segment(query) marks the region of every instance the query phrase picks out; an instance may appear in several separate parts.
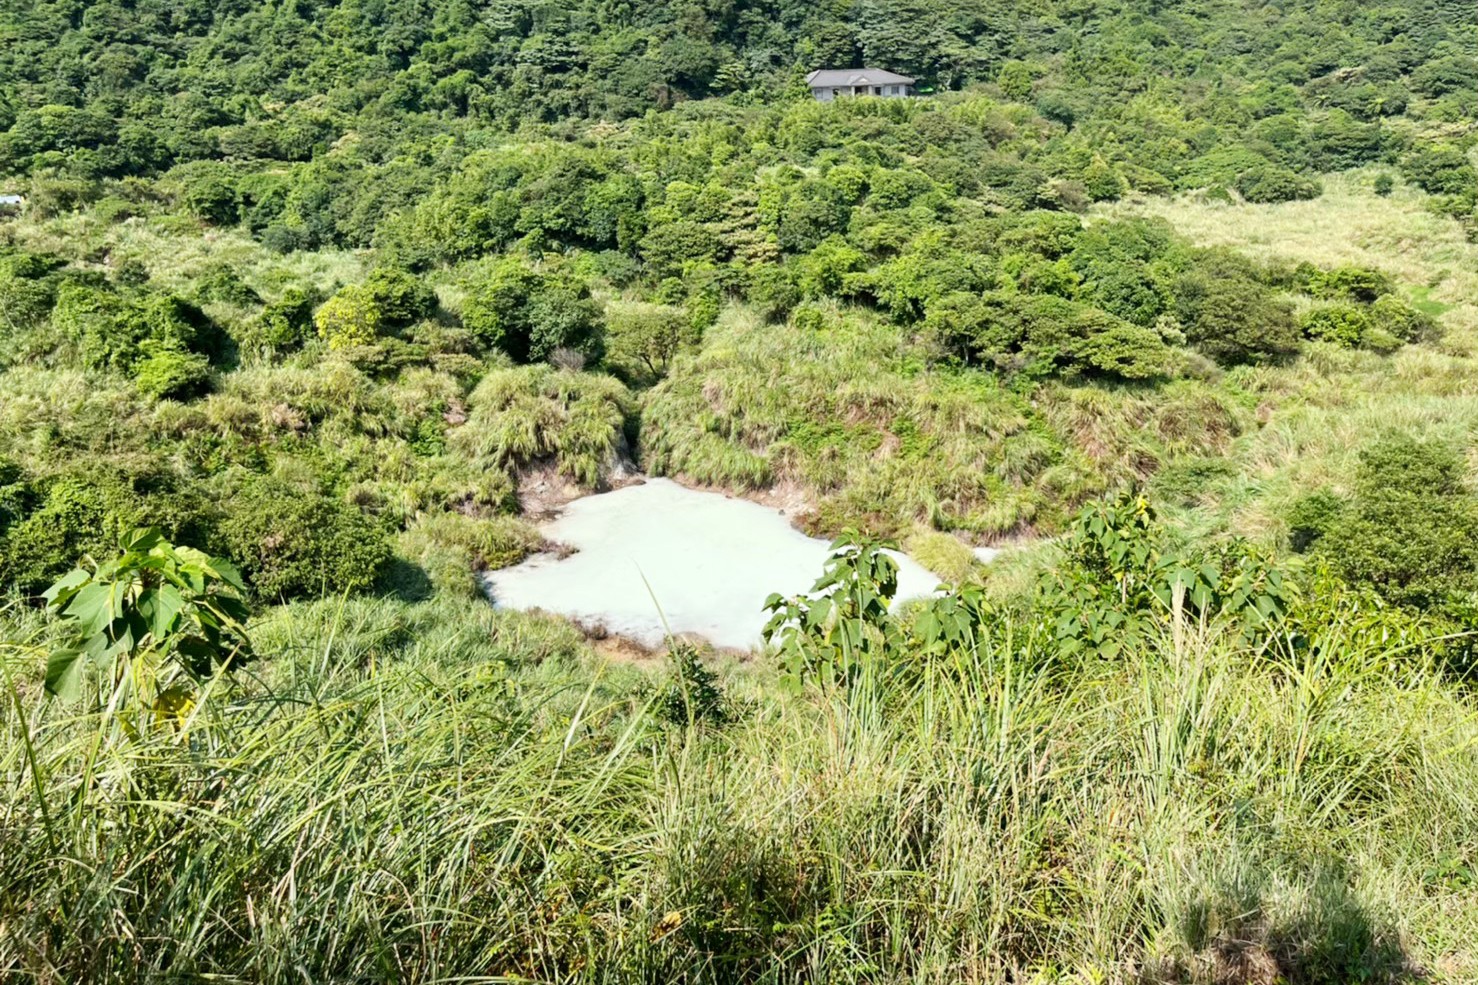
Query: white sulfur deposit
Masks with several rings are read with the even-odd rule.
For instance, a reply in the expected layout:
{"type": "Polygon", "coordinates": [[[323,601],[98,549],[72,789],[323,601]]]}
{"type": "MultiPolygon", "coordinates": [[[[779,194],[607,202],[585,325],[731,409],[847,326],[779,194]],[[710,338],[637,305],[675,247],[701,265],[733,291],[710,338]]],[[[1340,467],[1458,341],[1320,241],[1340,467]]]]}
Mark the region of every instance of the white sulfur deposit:
{"type": "MultiPolygon", "coordinates": [[[[654,647],[666,636],[663,619],[674,634],[695,634],[722,648],[748,649],[760,643],[764,622],[763,601],[771,593],[793,594],[808,590],[821,573],[828,555],[828,543],[795,531],[779,511],[742,499],[688,489],[670,480],[654,478],[641,484],[572,501],[558,519],[541,528],[546,537],[577,550],[562,560],[551,554],[539,554],[514,567],[488,573],[486,580],[491,599],[501,608],[540,608],[654,647]]],[[[899,600],[927,596],[938,586],[938,577],[905,556],[899,556],[899,600]]]]}

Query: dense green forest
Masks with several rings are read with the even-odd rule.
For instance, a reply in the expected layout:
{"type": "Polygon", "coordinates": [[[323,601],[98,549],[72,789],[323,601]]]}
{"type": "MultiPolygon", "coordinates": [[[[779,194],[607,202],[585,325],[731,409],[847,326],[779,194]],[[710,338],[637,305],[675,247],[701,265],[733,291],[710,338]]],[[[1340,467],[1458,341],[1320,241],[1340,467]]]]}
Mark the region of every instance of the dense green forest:
{"type": "Polygon", "coordinates": [[[1325,983],[1478,980],[1478,702],[1478,20],[1470,3],[859,0],[827,4],[476,0],[0,2],[0,196],[0,325],[0,978],[23,980],[687,981],[1325,983]],[[556,617],[490,607],[481,576],[546,550],[547,511],[645,474],[786,506],[795,525],[838,546],[812,594],[773,598],[766,646],[742,657],[682,641],[630,661],[556,617]],[[865,64],[917,76],[918,98],[813,101],[805,73],[865,64]],[[882,544],[898,544],[945,582],[936,598],[889,610],[897,573],[882,544]]]}

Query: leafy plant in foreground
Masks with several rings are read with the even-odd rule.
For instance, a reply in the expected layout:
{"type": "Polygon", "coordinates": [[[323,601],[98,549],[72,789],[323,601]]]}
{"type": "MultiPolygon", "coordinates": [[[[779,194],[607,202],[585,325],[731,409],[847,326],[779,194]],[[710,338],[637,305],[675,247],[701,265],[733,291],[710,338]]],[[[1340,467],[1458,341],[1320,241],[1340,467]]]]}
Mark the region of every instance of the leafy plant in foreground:
{"type": "Polygon", "coordinates": [[[900,629],[888,612],[898,588],[898,563],[883,550],[891,545],[867,541],[855,530],[847,531],[830,545],[831,554],[824,571],[809,593],[787,598],[775,592],[767,598],[764,609],[772,614],[763,631],[767,643],[779,643],[781,661],[788,684],[796,687],[807,677],[830,679],[849,677],[869,655],[884,652],[900,643],[900,629]]]}
{"type": "Polygon", "coordinates": [[[117,699],[166,713],[187,702],[191,686],[222,668],[230,669],[250,659],[251,649],[244,624],[249,614],[241,576],[230,563],[189,547],[171,545],[157,529],[135,529],[121,539],[119,557],[70,572],[44,593],[49,607],[67,624],[70,640],[49,657],[45,682],[48,692],[65,698],[80,695],[84,671],[91,666],[111,675],[117,699]]]}
{"type": "Polygon", "coordinates": [[[665,688],[660,692],[656,706],[659,716],[667,723],[680,726],[706,724],[719,726],[732,720],[727,698],[717,673],[701,662],[699,647],[685,641],[677,641],[672,645],[669,656],[673,664],[672,674],[665,688]]]}
{"type": "Polygon", "coordinates": [[[1065,653],[1089,652],[1111,659],[1138,645],[1158,625],[1169,620],[1177,607],[1194,620],[1227,619],[1249,638],[1260,636],[1285,615],[1295,588],[1267,554],[1240,540],[1198,551],[1187,551],[1170,545],[1150,503],[1141,496],[1121,496],[1118,500],[1085,506],[1067,535],[1067,562],[1039,585],[1038,607],[1048,631],[1065,653]]]}

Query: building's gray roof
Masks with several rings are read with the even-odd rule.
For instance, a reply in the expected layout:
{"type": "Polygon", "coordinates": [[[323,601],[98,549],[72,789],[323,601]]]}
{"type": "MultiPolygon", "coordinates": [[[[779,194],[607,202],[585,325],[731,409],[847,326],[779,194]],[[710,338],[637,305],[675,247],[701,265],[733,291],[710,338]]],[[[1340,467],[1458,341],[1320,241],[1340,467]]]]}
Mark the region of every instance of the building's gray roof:
{"type": "Polygon", "coordinates": [[[916,79],[879,69],[861,68],[859,69],[827,70],[815,70],[806,77],[809,88],[846,87],[880,85],[913,84],[916,79]]]}

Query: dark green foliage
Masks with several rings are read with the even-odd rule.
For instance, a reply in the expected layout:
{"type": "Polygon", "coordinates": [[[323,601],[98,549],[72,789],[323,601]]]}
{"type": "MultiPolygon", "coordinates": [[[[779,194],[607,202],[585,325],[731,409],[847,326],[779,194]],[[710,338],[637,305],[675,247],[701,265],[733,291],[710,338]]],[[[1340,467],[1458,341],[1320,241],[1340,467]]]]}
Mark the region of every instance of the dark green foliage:
{"type": "Polygon", "coordinates": [[[488,276],[470,289],[462,311],[462,323],[485,345],[503,350],[517,362],[543,362],[559,349],[573,350],[593,364],[604,356],[604,328],[599,308],[591,298],[588,286],[570,273],[558,270],[549,273],[533,270],[515,258],[499,262],[488,276]]]}
{"type": "Polygon", "coordinates": [[[1434,194],[1460,194],[1472,191],[1478,184],[1478,174],[1461,148],[1449,144],[1425,145],[1415,147],[1402,157],[1399,166],[1403,177],[1427,192],[1434,194]]]}
{"type": "Polygon", "coordinates": [[[1382,172],[1375,177],[1373,184],[1373,190],[1377,196],[1387,197],[1393,192],[1395,184],[1394,178],[1388,173],[1382,172]]]}
{"type": "Polygon", "coordinates": [[[1379,298],[1369,307],[1374,329],[1388,335],[1398,342],[1428,342],[1437,340],[1441,334],[1440,326],[1432,316],[1415,308],[1392,293],[1379,298]]]}
{"type": "Polygon", "coordinates": [[[1182,326],[1187,340],[1214,358],[1227,363],[1251,362],[1290,354],[1298,348],[1298,332],[1291,306],[1260,281],[1249,262],[1227,250],[1197,251],[1195,265],[1175,281],[1173,288],[1175,314],[1182,326]]]}
{"type": "Polygon", "coordinates": [[[1287,168],[1267,164],[1243,172],[1236,178],[1235,185],[1237,190],[1247,201],[1257,203],[1273,203],[1316,198],[1322,191],[1322,187],[1318,181],[1299,174],[1287,168]]]}
{"type": "Polygon", "coordinates": [[[1389,601],[1421,608],[1438,608],[1453,605],[1478,588],[1478,499],[1468,486],[1466,462],[1455,448],[1437,441],[1420,441],[1402,434],[1382,439],[1362,452],[1350,500],[1336,512],[1327,500],[1303,509],[1296,518],[1312,535],[1313,549],[1349,582],[1372,587],[1389,601]]]}
{"type": "Polygon", "coordinates": [[[1394,286],[1389,278],[1380,271],[1350,266],[1341,266],[1331,270],[1317,273],[1310,280],[1308,287],[1310,293],[1317,297],[1335,300],[1343,300],[1369,304],[1381,297],[1392,293],[1394,286]]]}
{"type": "Polygon", "coordinates": [[[251,326],[242,344],[259,346],[277,351],[286,352],[301,347],[312,335],[312,316],[316,301],[312,293],[300,288],[288,288],[279,299],[267,304],[251,326]]]}
{"type": "Polygon", "coordinates": [[[640,253],[650,272],[658,278],[680,274],[687,264],[711,262],[716,258],[719,248],[719,241],[712,231],[697,222],[683,220],[654,227],[641,240],[640,253]]]}
{"type": "Polygon", "coordinates": [[[170,479],[141,470],[137,475],[123,475],[115,468],[80,466],[65,472],[11,500],[25,510],[24,518],[12,522],[0,546],[0,581],[33,595],[86,556],[105,557],[127,531],[140,526],[158,526],[172,539],[208,544],[216,512],[199,492],[178,492],[170,479]]]}
{"type": "Polygon", "coordinates": [[[995,294],[978,297],[957,292],[932,303],[924,327],[936,347],[945,352],[963,354],[967,360],[1032,375],[1048,375],[1054,372],[1085,373],[1130,379],[1146,379],[1169,375],[1172,355],[1160,336],[1152,330],[1130,324],[1091,307],[1053,296],[995,294]]]}
{"type": "Polygon", "coordinates": [[[669,680],[658,694],[654,708],[662,719],[671,725],[684,726],[706,725],[722,726],[732,719],[727,697],[716,673],[702,663],[700,650],[694,644],[683,641],[676,641],[671,644],[668,655],[672,668],[669,680]]]}
{"type": "Polygon", "coordinates": [[[34,507],[36,497],[27,480],[23,470],[18,464],[8,458],[0,457],[0,545],[12,525],[21,519],[34,507]]]}
{"type": "Polygon", "coordinates": [[[254,595],[271,601],[363,591],[374,584],[392,556],[386,530],[353,506],[314,490],[306,490],[272,479],[251,479],[231,500],[229,514],[219,527],[227,554],[238,561],[254,595]]]}
{"type": "Polygon", "coordinates": [[[118,294],[106,286],[78,279],[65,282],[59,288],[51,315],[52,328],[77,354],[78,362],[85,367],[130,373],[140,360],[165,352],[223,357],[221,335],[196,307],[176,295],[147,293],[132,295],[118,294]]]}

